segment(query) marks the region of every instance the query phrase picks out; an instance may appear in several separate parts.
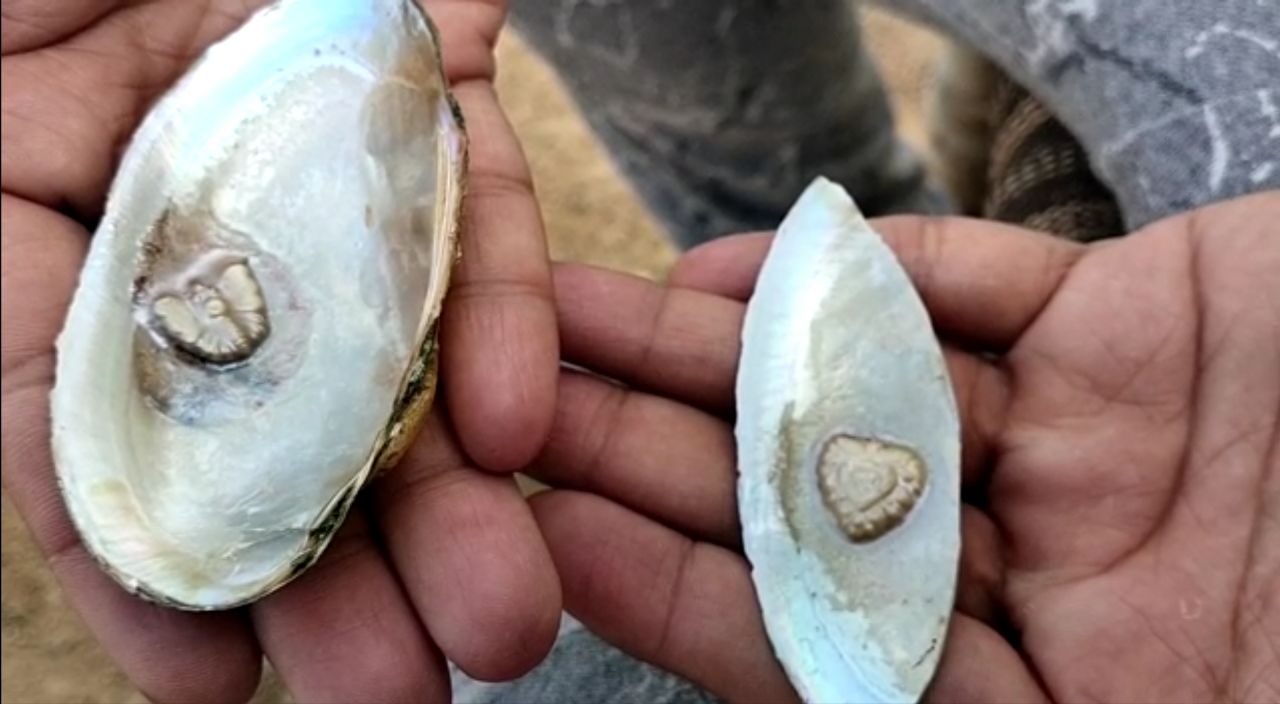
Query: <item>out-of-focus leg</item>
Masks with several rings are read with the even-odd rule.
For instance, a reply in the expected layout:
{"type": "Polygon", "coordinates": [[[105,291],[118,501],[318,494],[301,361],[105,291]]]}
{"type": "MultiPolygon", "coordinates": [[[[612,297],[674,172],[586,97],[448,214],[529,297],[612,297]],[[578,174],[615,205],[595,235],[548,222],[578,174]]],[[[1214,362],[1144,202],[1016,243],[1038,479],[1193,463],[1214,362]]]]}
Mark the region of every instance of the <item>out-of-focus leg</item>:
{"type": "Polygon", "coordinates": [[[609,0],[513,0],[511,17],[516,30],[556,69],[581,111],[629,180],[681,245],[688,246],[725,233],[774,228],[805,186],[820,173],[844,184],[869,214],[945,211],[947,202],[926,181],[922,163],[894,134],[892,113],[875,67],[862,46],[856,10],[848,0],[700,0],[696,2],[609,0]]]}

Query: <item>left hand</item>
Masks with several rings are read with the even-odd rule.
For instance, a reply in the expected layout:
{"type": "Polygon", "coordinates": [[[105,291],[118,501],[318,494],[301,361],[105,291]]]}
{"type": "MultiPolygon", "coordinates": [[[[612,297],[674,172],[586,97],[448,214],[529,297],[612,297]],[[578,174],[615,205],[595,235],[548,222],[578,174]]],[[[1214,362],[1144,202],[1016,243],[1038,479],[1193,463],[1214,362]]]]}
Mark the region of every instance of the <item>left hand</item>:
{"type": "MultiPolygon", "coordinates": [[[[928,697],[936,701],[1276,701],[1280,688],[1280,283],[1280,256],[1273,225],[1280,217],[1280,194],[1242,199],[1165,221],[1120,240],[1086,247],[991,222],[890,218],[877,224],[913,279],[944,342],[963,426],[963,544],[957,598],[946,647],[928,697]]],[[[535,511],[562,579],[566,607],[597,634],[633,655],[675,672],[731,701],[781,702],[795,697],[770,651],[739,539],[735,500],[736,458],[731,422],[741,319],[769,239],[762,235],[716,241],[685,256],[666,287],[599,270],[563,266],[556,277],[565,359],[628,385],[564,371],[552,438],[533,473],[557,489],[534,499],[535,511]]]]}
{"type": "Polygon", "coordinates": [[[130,598],[87,556],[61,502],[50,457],[48,399],[53,377],[56,340],[122,147],[152,103],[207,46],[235,28],[266,0],[5,0],[2,30],[3,288],[3,479],[6,488],[74,608],[130,680],[153,701],[246,701],[257,686],[264,652],[299,701],[443,701],[449,697],[445,655],[477,678],[502,679],[519,675],[541,660],[554,639],[560,615],[559,584],[530,512],[510,477],[490,475],[525,465],[544,443],[552,418],[558,355],[549,265],[540,218],[523,155],[495,97],[493,47],[505,17],[505,3],[492,0],[424,0],[441,33],[447,72],[473,138],[461,261],[442,321],[442,382],[452,414],[437,413],[401,465],[374,484],[314,569],[248,609],[210,614],[179,613],[130,598]]]}

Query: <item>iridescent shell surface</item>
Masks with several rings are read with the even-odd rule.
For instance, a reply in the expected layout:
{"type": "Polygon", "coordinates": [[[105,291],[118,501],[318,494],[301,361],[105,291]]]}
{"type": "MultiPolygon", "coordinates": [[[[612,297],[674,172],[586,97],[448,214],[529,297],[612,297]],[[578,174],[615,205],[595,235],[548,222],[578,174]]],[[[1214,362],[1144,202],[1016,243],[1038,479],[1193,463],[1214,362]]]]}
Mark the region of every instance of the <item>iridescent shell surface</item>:
{"type": "Polygon", "coordinates": [[[748,307],[736,391],[739,458],[739,508],[745,549],[769,639],[798,694],[808,702],[916,702],[932,678],[944,644],[954,596],[960,545],[959,482],[960,438],[958,415],[944,360],[925,309],[893,253],[839,186],[819,178],[801,197],[778,230],[748,307]]]}
{"type": "Polygon", "coordinates": [[[424,416],[434,393],[436,324],[454,260],[466,161],[466,135],[443,72],[439,45],[428,17],[410,0],[284,0],[266,7],[205,53],[147,115],[123,157],[59,341],[52,405],[52,439],[57,473],[68,508],[87,548],[126,589],[170,606],[202,610],[227,608],[255,600],[288,582],[318,558],[368,477],[399,457],[424,416]]]}

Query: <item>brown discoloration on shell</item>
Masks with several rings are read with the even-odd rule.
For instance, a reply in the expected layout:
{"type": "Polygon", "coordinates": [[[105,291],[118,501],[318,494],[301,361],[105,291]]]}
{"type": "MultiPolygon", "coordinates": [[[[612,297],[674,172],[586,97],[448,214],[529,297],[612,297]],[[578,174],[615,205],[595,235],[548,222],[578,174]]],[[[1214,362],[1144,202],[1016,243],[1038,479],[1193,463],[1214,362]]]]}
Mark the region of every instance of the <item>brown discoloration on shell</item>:
{"type": "MultiPolygon", "coordinates": [[[[796,433],[798,429],[796,425],[789,423],[780,425],[773,463],[768,475],[768,480],[780,498],[784,515],[792,540],[798,544],[802,543],[802,528],[798,519],[802,516],[800,484],[798,478],[800,463],[795,461],[797,445],[796,433]]],[[[782,417],[789,418],[793,416],[793,404],[787,404],[782,417]]]]}
{"type": "Polygon", "coordinates": [[[438,378],[438,355],[437,324],[433,323],[423,342],[420,352],[406,379],[405,384],[396,403],[396,409],[387,426],[385,441],[374,462],[374,473],[381,472],[398,464],[419,433],[432,409],[438,378]]]}
{"type": "Polygon", "coordinates": [[[188,210],[181,210],[170,204],[146,231],[139,250],[136,276],[133,287],[134,301],[139,302],[156,286],[180,278],[184,270],[214,250],[236,250],[235,240],[244,238],[243,234],[232,230],[212,216],[212,211],[205,205],[188,210]]]}
{"type": "Polygon", "coordinates": [[[163,345],[191,362],[216,366],[242,362],[255,352],[271,333],[270,317],[259,276],[250,260],[251,245],[248,237],[221,224],[206,207],[183,212],[171,204],[146,231],[138,259],[138,273],[133,282],[132,297],[141,324],[163,345]]]}

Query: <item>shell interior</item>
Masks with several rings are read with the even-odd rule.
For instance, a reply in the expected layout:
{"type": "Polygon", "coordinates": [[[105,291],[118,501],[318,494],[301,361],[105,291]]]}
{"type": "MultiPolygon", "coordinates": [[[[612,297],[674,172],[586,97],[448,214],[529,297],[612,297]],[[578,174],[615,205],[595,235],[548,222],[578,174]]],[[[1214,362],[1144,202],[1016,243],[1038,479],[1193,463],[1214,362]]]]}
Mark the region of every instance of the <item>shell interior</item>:
{"type": "Polygon", "coordinates": [[[959,423],[945,363],[925,309],[892,252],[864,220],[847,194],[833,183],[819,178],[801,197],[778,230],[748,306],[737,382],[740,516],[744,542],[766,629],[776,654],[799,694],[810,702],[916,701],[931,678],[943,646],[953,601],[959,553],[959,423]]]}
{"type": "Polygon", "coordinates": [[[289,581],[317,557],[346,513],[357,490],[420,418],[405,411],[429,401],[434,375],[435,326],[454,260],[467,148],[463,125],[448,92],[431,21],[408,0],[283,0],[259,12],[202,56],[145,118],[122,160],[61,335],[52,410],[54,459],[69,511],[87,548],[126,589],[189,610],[227,608],[256,599],[289,581]]]}

